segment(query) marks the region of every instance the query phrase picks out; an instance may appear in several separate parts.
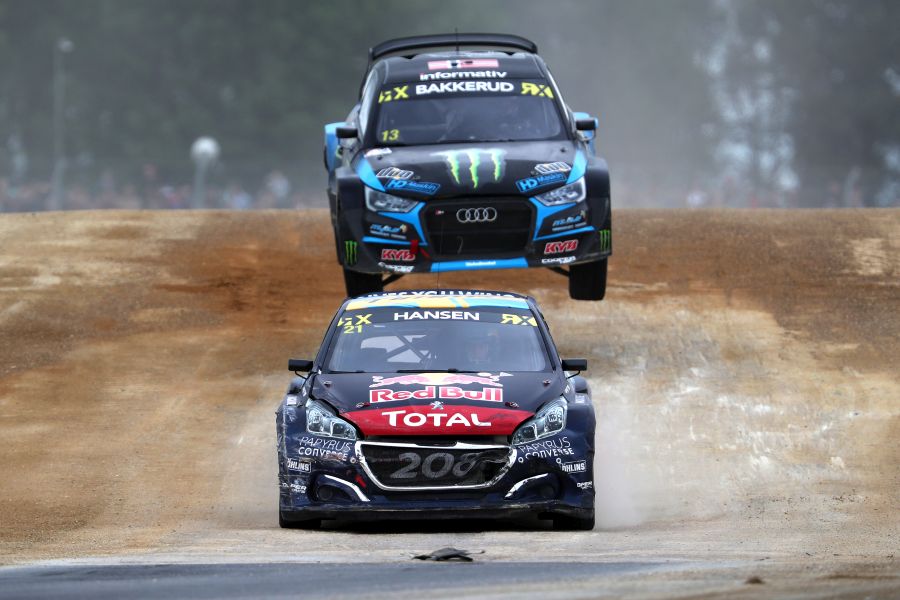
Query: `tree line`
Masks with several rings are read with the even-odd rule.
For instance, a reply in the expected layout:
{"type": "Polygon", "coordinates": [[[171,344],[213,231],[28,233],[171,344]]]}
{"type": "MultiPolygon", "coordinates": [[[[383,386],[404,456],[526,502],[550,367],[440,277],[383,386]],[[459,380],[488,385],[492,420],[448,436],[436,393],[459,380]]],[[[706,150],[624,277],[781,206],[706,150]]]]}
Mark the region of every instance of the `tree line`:
{"type": "Polygon", "coordinates": [[[900,194],[900,28],[896,27],[900,5],[888,0],[737,1],[733,0],[554,2],[474,1],[423,3],[410,0],[309,2],[285,0],[78,0],[0,0],[0,177],[8,185],[50,179],[59,132],[54,125],[54,81],[62,74],[64,97],[62,113],[67,182],[94,190],[102,186],[145,185],[150,172],[158,183],[190,184],[189,145],[200,135],[214,136],[223,152],[214,176],[222,189],[236,183],[255,189],[274,172],[285,173],[295,189],[317,198],[324,186],[321,168],[322,124],[342,119],[356,98],[369,47],[387,38],[452,30],[514,32],[536,40],[572,108],[599,115],[599,151],[611,161],[615,194],[627,205],[677,205],[693,192],[705,194],[706,202],[730,205],[892,205],[900,194]]]}

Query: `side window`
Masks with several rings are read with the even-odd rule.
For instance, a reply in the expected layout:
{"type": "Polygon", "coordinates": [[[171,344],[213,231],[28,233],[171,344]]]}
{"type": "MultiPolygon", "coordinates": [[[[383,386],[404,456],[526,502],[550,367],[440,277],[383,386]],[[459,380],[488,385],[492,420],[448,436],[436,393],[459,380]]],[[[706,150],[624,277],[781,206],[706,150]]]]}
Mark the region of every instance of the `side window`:
{"type": "Polygon", "coordinates": [[[575,129],[575,121],[571,110],[564,100],[559,90],[559,88],[548,67],[546,70],[546,75],[551,86],[557,98],[559,110],[562,110],[562,116],[564,120],[569,123],[569,130],[574,133],[575,129]]]}
{"type": "Polygon", "coordinates": [[[370,73],[368,77],[362,93],[359,113],[358,126],[360,133],[360,137],[364,138],[365,134],[365,130],[367,126],[371,109],[374,93],[376,89],[375,81],[378,81],[377,70],[373,69],[370,73]]]}
{"type": "Polygon", "coordinates": [[[553,339],[549,323],[546,320],[542,312],[539,309],[537,312],[542,323],[545,325],[547,334],[550,344],[549,352],[554,355],[557,364],[561,364],[561,359],[554,339],[553,339]]]}

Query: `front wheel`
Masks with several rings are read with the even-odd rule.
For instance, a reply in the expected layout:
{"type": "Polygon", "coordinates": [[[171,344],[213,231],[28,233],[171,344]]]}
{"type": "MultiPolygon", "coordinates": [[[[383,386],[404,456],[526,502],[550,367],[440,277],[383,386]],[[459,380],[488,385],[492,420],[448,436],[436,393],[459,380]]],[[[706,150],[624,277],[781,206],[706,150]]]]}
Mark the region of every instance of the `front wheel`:
{"type": "Polygon", "coordinates": [[[382,292],[384,288],[382,276],[380,273],[376,274],[362,273],[343,268],[346,289],[348,298],[375,292],[382,292]]]}
{"type": "Polygon", "coordinates": [[[577,300],[589,300],[598,301],[604,298],[606,289],[608,258],[597,261],[571,266],[569,270],[569,290],[570,298],[577,300]]]}

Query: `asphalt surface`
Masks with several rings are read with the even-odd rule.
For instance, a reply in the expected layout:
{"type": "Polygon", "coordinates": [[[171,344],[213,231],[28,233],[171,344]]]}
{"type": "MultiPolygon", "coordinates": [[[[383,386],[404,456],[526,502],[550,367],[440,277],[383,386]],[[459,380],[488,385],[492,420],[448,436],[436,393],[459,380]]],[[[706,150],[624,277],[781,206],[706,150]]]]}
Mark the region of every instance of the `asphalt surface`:
{"type": "Polygon", "coordinates": [[[319,599],[339,597],[356,598],[376,597],[393,598],[410,596],[412,590],[428,591],[428,597],[486,594],[501,591],[505,594],[526,596],[540,590],[552,591],[573,584],[593,590],[595,597],[602,594],[604,580],[612,576],[647,573],[675,568],[677,564],[631,562],[588,563],[454,562],[412,562],[403,564],[306,564],[284,563],[244,564],[189,564],[21,567],[0,570],[0,598],[33,599],[115,599],[198,598],[202,599],[277,598],[282,597],[319,599]]]}

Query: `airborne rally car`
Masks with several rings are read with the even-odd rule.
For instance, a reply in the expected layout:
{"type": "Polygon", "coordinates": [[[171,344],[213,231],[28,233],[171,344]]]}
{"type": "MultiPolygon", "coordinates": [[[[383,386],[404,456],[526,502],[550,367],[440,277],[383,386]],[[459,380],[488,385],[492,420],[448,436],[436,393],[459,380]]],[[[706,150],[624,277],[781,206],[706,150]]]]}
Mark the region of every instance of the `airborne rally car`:
{"type": "Polygon", "coordinates": [[[430,290],[373,294],[345,301],[332,321],[315,360],[291,360],[288,367],[297,373],[276,413],[280,497],[279,520],[281,527],[317,527],[323,519],[540,517],[552,519],[558,529],[591,529],[594,522],[593,462],[595,418],[587,383],[582,377],[565,373],[587,368],[584,359],[560,360],[543,317],[531,297],[499,292],[430,290]]]}
{"type": "Polygon", "coordinates": [[[546,267],[568,276],[571,298],[597,301],[605,295],[608,257],[611,253],[610,188],[606,162],[594,156],[595,118],[569,110],[534,43],[517,36],[496,34],[428,35],[387,41],[369,50],[370,63],[358,100],[345,121],[325,126],[325,162],[328,173],[328,195],[339,263],[343,266],[347,292],[350,296],[382,290],[385,284],[407,273],[509,268],[546,267]],[[493,49],[461,51],[460,47],[493,49]]]}

